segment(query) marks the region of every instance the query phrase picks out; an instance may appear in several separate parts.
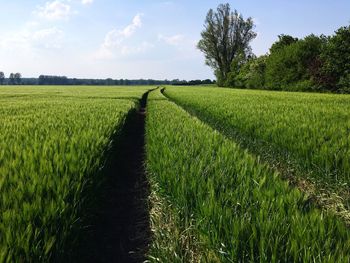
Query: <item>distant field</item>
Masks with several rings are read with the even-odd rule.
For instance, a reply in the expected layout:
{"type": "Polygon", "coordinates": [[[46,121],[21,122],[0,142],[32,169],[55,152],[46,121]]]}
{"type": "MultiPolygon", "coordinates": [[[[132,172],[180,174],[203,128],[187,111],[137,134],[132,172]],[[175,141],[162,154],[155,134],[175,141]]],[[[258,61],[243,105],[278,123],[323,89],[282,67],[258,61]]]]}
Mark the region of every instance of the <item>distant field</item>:
{"type": "Polygon", "coordinates": [[[103,152],[108,149],[111,136],[119,131],[128,112],[136,108],[139,100],[147,88],[83,87],[24,87],[0,87],[0,206],[1,210],[0,219],[0,262],[6,261],[11,262],[16,261],[29,262],[46,261],[65,246],[68,239],[72,242],[75,238],[72,234],[79,230],[79,212],[84,203],[83,193],[89,185],[99,182],[102,178],[95,178],[98,170],[103,164],[103,152]]]}

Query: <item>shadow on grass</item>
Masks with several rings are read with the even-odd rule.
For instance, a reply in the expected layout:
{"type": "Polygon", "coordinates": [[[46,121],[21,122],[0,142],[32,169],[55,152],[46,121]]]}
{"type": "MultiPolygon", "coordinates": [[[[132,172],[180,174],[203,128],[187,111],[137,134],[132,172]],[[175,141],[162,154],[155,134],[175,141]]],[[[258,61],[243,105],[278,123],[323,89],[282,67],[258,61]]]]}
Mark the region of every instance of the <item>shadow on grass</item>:
{"type": "Polygon", "coordinates": [[[150,189],[144,170],[144,160],[145,110],[148,93],[145,93],[140,102],[140,109],[132,112],[128,114],[125,124],[121,132],[114,136],[113,140],[113,144],[107,155],[108,157],[105,165],[101,173],[104,180],[99,190],[93,205],[94,208],[90,215],[91,221],[90,225],[84,230],[79,239],[79,245],[77,250],[73,254],[70,260],[74,262],[142,262],[146,259],[145,257],[151,237],[148,198],[150,189]]]}

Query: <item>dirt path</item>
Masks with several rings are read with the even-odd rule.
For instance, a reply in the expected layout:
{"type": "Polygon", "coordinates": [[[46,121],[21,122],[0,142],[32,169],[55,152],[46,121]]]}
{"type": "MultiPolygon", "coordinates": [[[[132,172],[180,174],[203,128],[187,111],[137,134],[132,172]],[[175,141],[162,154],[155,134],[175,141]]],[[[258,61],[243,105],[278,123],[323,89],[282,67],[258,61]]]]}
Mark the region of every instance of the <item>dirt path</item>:
{"type": "Polygon", "coordinates": [[[99,197],[98,208],[94,217],[95,219],[92,225],[88,227],[86,240],[81,240],[82,252],[76,260],[80,262],[144,262],[151,235],[149,217],[149,207],[148,202],[149,190],[149,186],[144,169],[144,145],[146,105],[148,93],[145,93],[140,102],[140,110],[129,114],[122,132],[118,137],[118,141],[113,145],[106,164],[102,172],[107,181],[103,187],[99,197]]]}

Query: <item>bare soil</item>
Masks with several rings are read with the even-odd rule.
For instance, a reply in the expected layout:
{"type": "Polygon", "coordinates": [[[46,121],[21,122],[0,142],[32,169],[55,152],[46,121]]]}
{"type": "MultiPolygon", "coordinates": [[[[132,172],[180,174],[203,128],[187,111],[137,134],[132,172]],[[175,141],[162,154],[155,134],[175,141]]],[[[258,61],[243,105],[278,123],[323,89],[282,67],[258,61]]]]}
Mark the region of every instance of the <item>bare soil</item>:
{"type": "Polygon", "coordinates": [[[85,233],[82,240],[80,240],[79,251],[75,257],[74,262],[126,262],[130,263],[143,262],[146,258],[145,256],[147,252],[151,237],[148,199],[150,192],[150,188],[144,168],[145,144],[145,127],[146,105],[148,93],[145,93],[140,102],[140,109],[129,114],[126,120],[123,130],[117,136],[108,154],[108,158],[102,171],[102,175],[106,180],[100,188],[99,195],[96,197],[98,205],[92,216],[93,220],[91,225],[87,226],[85,233]]]}

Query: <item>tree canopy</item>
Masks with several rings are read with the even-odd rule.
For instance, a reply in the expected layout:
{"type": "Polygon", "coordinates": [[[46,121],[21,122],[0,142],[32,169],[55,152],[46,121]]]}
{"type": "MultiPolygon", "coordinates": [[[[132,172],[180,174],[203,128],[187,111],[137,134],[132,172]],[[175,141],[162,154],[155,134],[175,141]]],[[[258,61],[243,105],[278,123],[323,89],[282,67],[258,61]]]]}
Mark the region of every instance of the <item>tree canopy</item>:
{"type": "Polygon", "coordinates": [[[256,37],[256,33],[253,31],[254,25],[252,18],[244,19],[242,15],[237,12],[237,10],[231,11],[230,5],[228,4],[220,4],[217,8],[216,12],[210,9],[206,16],[204,28],[201,34],[202,39],[199,42],[197,46],[205,55],[206,64],[211,67],[212,67],[217,78],[217,82],[219,86],[224,86],[231,70],[232,61],[240,56],[244,59],[250,56],[252,52],[251,51],[250,42],[256,37]]]}
{"type": "Polygon", "coordinates": [[[296,38],[292,36],[283,34],[278,36],[278,40],[271,45],[270,52],[265,55],[259,57],[251,56],[245,59],[237,57],[232,61],[227,83],[231,87],[281,90],[300,91],[326,91],[346,93],[350,93],[350,25],[337,30],[333,36],[317,36],[313,34],[301,39],[296,38]]]}

